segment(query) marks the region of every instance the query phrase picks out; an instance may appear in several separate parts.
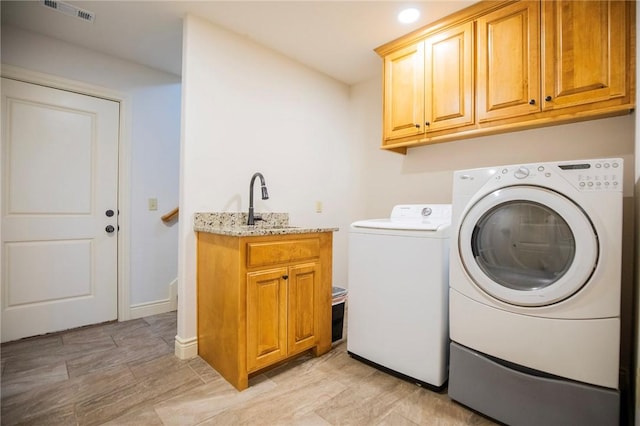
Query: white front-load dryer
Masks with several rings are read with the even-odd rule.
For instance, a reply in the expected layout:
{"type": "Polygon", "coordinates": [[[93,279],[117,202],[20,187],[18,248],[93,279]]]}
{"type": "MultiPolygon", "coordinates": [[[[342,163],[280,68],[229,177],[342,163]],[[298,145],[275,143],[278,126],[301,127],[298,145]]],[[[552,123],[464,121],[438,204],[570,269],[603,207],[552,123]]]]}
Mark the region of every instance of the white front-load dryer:
{"type": "Polygon", "coordinates": [[[619,158],[503,166],[454,172],[451,252],[450,257],[450,319],[451,355],[449,394],[454,399],[508,424],[606,424],[619,414],[618,376],[619,365],[622,210],[622,181],[623,161],[619,158]]]}

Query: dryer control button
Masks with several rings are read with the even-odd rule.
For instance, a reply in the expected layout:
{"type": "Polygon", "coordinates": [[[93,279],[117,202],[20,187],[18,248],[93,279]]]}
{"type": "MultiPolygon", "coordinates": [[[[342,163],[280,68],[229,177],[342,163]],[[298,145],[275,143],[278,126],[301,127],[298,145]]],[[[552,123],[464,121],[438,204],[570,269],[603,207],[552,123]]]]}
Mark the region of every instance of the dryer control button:
{"type": "Polygon", "coordinates": [[[529,176],[529,169],[528,169],[525,167],[520,167],[514,172],[514,176],[518,179],[523,179],[529,176]]]}

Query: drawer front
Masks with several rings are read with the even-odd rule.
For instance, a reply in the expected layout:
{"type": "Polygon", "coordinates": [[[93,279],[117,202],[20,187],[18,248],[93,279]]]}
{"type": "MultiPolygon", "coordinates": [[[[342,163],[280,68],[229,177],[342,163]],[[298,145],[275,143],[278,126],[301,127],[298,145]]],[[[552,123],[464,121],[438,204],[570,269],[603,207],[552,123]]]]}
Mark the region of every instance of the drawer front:
{"type": "Polygon", "coordinates": [[[294,261],[306,260],[319,257],[320,253],[320,242],[318,238],[306,238],[304,239],[289,240],[283,241],[255,242],[247,242],[247,268],[250,268],[274,264],[288,263],[294,261]]]}

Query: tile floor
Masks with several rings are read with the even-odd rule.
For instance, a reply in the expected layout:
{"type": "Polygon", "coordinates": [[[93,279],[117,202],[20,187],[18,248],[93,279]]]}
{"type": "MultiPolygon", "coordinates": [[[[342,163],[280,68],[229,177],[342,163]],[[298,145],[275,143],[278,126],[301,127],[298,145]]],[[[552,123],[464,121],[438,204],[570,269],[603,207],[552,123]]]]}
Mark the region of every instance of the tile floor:
{"type": "Polygon", "coordinates": [[[5,344],[0,347],[1,373],[1,402],[0,421],[3,426],[19,424],[40,425],[279,425],[441,425],[494,425],[491,421],[451,401],[445,393],[435,393],[383,373],[349,357],[344,341],[336,344],[331,352],[318,358],[305,355],[282,366],[251,379],[249,389],[239,393],[200,358],[182,361],[173,356],[173,345],[176,332],[176,313],[173,312],[120,323],[107,323],[5,344]]]}

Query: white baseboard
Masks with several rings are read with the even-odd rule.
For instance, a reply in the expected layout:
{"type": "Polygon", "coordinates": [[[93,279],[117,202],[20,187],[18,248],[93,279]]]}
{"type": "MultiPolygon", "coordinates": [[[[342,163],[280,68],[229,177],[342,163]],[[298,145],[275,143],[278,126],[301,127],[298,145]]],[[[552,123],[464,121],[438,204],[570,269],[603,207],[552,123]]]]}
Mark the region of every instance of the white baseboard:
{"type": "Polygon", "coordinates": [[[170,312],[176,309],[172,307],[170,302],[167,298],[167,300],[156,301],[135,305],[130,306],[130,319],[134,319],[170,312]]]}
{"type": "Polygon", "coordinates": [[[135,319],[164,313],[174,311],[177,309],[177,279],[169,284],[169,297],[166,299],[138,304],[129,306],[129,319],[135,319]]]}
{"type": "Polygon", "coordinates": [[[175,341],[175,356],[182,360],[194,358],[198,355],[198,348],[197,337],[192,338],[183,340],[178,336],[176,336],[175,341]]]}

